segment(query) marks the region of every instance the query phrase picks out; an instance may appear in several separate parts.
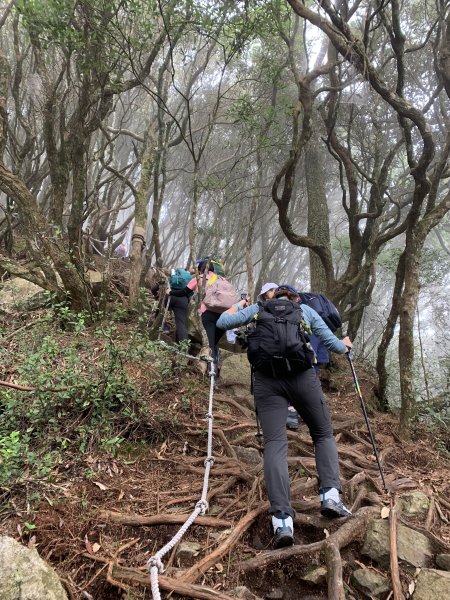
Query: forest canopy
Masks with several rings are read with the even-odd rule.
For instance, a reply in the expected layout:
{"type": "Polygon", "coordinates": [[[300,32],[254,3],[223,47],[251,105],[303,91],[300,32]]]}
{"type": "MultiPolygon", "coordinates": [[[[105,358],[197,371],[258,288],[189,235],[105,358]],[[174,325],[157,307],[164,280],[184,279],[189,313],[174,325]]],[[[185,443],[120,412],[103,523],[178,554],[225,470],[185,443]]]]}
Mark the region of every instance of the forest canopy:
{"type": "Polygon", "coordinates": [[[224,261],[229,278],[255,298],[263,281],[287,281],[302,289],[325,292],[339,308],[357,353],[377,366],[380,407],[401,407],[400,426],[405,434],[424,405],[447,408],[450,373],[448,314],[450,207],[449,175],[450,12],[447,2],[355,0],[320,1],[276,0],[13,0],[0,2],[0,271],[3,277],[21,277],[70,300],[73,309],[95,315],[96,304],[88,271],[96,255],[112,261],[123,243],[130,260],[129,306],[137,307],[144,275],[150,269],[192,265],[195,259],[211,253],[224,261]]]}

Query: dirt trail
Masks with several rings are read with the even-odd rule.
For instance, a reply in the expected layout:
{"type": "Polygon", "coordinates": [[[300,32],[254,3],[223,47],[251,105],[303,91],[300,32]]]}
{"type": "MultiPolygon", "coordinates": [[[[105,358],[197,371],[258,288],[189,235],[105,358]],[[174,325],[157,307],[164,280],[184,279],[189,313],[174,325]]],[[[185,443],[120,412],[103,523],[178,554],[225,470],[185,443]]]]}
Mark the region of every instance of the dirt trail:
{"type": "MultiPolygon", "coordinates": [[[[177,547],[164,559],[165,573],[160,579],[161,590],[177,592],[171,598],[230,598],[236,586],[245,586],[259,598],[310,599],[366,597],[353,588],[350,581],[351,567],[358,563],[372,569],[371,562],[359,553],[369,517],[380,514],[383,506],[394,506],[396,497],[406,490],[420,489],[434,499],[427,514],[414,520],[413,525],[432,537],[437,536],[445,547],[450,541],[450,505],[446,500],[450,491],[450,464],[433,448],[432,439],[424,430],[413,443],[402,443],[396,434],[394,417],[386,415],[370,415],[391,494],[383,494],[377,465],[348,369],[334,374],[326,389],[338,444],[345,500],[355,514],[353,518],[330,521],[320,517],[313,449],[306,427],[288,433],[293,504],[297,512],[294,547],[272,552],[266,497],[264,491],[260,445],[257,437],[246,373],[238,372],[233,364],[215,394],[214,411],[214,465],[212,469],[208,497],[209,511],[190,528],[183,540],[198,544],[196,551],[179,553],[177,547]],[[312,585],[301,578],[311,565],[327,565],[328,581],[312,585]]],[[[36,530],[31,533],[41,555],[53,564],[61,576],[72,599],[91,598],[102,600],[151,598],[146,566],[147,559],[168,542],[200,498],[206,453],[208,382],[205,378],[203,391],[187,402],[182,396],[155,399],[155,410],[168,412],[159,439],[146,440],[114,459],[91,455],[87,458],[83,469],[67,465],[67,479],[47,486],[36,514],[36,530]]],[[[2,531],[17,536],[18,515],[2,521],[2,531]]],[[[363,395],[370,393],[370,378],[361,377],[363,395]]],[[[400,570],[398,581],[405,588],[408,582],[407,575],[400,570]]],[[[398,516],[390,522],[395,526],[398,516]]]]}

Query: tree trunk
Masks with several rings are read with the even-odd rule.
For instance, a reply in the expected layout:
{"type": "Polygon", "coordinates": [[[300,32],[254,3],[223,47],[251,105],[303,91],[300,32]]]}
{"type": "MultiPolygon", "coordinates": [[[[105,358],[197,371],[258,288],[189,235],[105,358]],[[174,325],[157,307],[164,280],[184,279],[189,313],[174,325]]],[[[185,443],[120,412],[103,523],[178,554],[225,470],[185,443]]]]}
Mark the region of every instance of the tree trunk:
{"type": "Polygon", "coordinates": [[[158,268],[163,268],[163,263],[159,224],[159,220],[164,196],[166,180],[167,135],[165,135],[167,126],[160,117],[159,122],[160,129],[158,139],[158,146],[155,155],[153,199],[153,205],[151,222],[152,224],[152,244],[154,245],[155,259],[155,263],[158,268]],[[160,174],[162,177],[160,187],[160,174]]]}
{"type": "MultiPolygon", "coordinates": [[[[308,222],[307,235],[318,243],[328,248],[331,256],[331,249],[329,227],[329,214],[326,195],[325,182],[325,174],[323,166],[323,157],[317,145],[316,138],[312,137],[309,141],[305,153],[305,173],[308,201],[308,222]]],[[[327,293],[327,280],[321,259],[313,250],[309,249],[310,277],[310,287],[311,291],[327,293]]]]}
{"type": "Polygon", "coordinates": [[[390,312],[384,329],[382,338],[378,348],[377,355],[376,369],[378,374],[379,382],[378,396],[380,409],[386,412],[390,409],[389,400],[387,395],[388,375],[386,364],[387,351],[394,335],[396,325],[398,320],[401,301],[401,295],[404,279],[405,252],[403,252],[398,262],[390,312]]]}
{"type": "Polygon", "coordinates": [[[139,299],[139,291],[142,271],[143,269],[143,253],[146,243],[147,206],[149,197],[152,187],[152,175],[154,166],[155,148],[155,142],[153,132],[153,126],[150,122],[148,129],[146,142],[142,157],[141,168],[141,178],[136,191],[135,206],[135,220],[131,242],[130,257],[129,306],[136,309],[139,299]]]}
{"type": "MultiPolygon", "coordinates": [[[[61,234],[51,230],[38,209],[34,198],[21,180],[2,165],[0,165],[0,189],[14,200],[22,216],[24,230],[29,240],[34,240],[37,248],[33,253],[40,263],[50,265],[60,276],[63,286],[60,290],[68,292],[70,296],[72,309],[77,310],[90,310],[90,303],[89,284],[85,281],[83,273],[78,272],[71,260],[69,254],[65,248],[61,234]]],[[[55,290],[55,285],[51,282],[46,282],[42,274],[46,272],[42,266],[41,276],[42,280],[42,286],[46,289],[55,290]]],[[[42,264],[37,264],[29,268],[37,271],[42,264]]]]}
{"type": "MultiPolygon", "coordinates": [[[[197,253],[197,221],[199,197],[199,182],[198,163],[194,160],[193,186],[192,191],[192,198],[189,231],[189,236],[190,254],[193,260],[195,260],[197,253]]],[[[196,306],[193,317],[196,330],[202,333],[202,347],[207,349],[208,343],[206,333],[202,325],[200,317],[200,307],[203,295],[202,284],[202,278],[197,276],[198,287],[197,285],[196,306]]]]}
{"type": "Polygon", "coordinates": [[[87,168],[85,150],[85,145],[81,139],[73,148],[72,155],[72,204],[67,228],[69,241],[69,247],[73,257],[74,262],[81,270],[83,267],[83,248],[82,241],[83,219],[83,211],[86,188],[86,180],[87,168]]]}
{"type": "Polygon", "coordinates": [[[9,77],[9,67],[7,59],[3,51],[0,51],[0,160],[2,163],[7,140],[7,123],[8,117],[6,104],[7,104],[9,77]]]}
{"type": "Polygon", "coordinates": [[[416,401],[414,387],[414,329],[415,315],[420,286],[419,281],[419,264],[422,245],[414,238],[414,234],[409,234],[405,249],[405,272],[403,293],[401,298],[399,344],[399,363],[401,398],[402,398],[400,417],[400,435],[406,439],[410,434],[409,427],[416,414],[416,401]]]}

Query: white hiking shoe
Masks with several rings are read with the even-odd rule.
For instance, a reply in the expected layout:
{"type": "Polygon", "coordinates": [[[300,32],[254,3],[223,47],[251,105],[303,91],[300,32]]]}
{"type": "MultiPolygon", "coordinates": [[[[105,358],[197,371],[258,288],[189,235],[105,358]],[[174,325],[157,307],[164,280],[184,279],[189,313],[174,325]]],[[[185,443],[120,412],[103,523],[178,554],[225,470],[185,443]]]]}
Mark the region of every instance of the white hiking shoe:
{"type": "Polygon", "coordinates": [[[292,517],[283,512],[280,519],[272,515],[272,522],[274,533],[273,548],[277,549],[293,545],[294,540],[293,535],[293,522],[292,517]]]}

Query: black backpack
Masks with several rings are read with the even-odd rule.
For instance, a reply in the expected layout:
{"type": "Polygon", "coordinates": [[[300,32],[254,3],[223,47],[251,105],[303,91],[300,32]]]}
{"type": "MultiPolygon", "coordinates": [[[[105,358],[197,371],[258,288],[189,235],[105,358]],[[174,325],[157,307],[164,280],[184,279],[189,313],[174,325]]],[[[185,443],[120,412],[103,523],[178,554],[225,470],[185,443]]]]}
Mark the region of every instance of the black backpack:
{"type": "Polygon", "coordinates": [[[287,377],[311,368],[314,360],[314,353],[309,343],[309,339],[304,330],[302,309],[299,304],[290,300],[282,299],[271,299],[260,304],[254,327],[248,334],[247,340],[248,346],[248,359],[253,369],[275,377],[287,377]]]}
{"type": "Polygon", "coordinates": [[[308,305],[318,313],[333,333],[342,326],[342,320],[339,312],[334,304],[323,294],[310,292],[312,293],[300,293],[300,298],[302,303],[308,305]]]}

